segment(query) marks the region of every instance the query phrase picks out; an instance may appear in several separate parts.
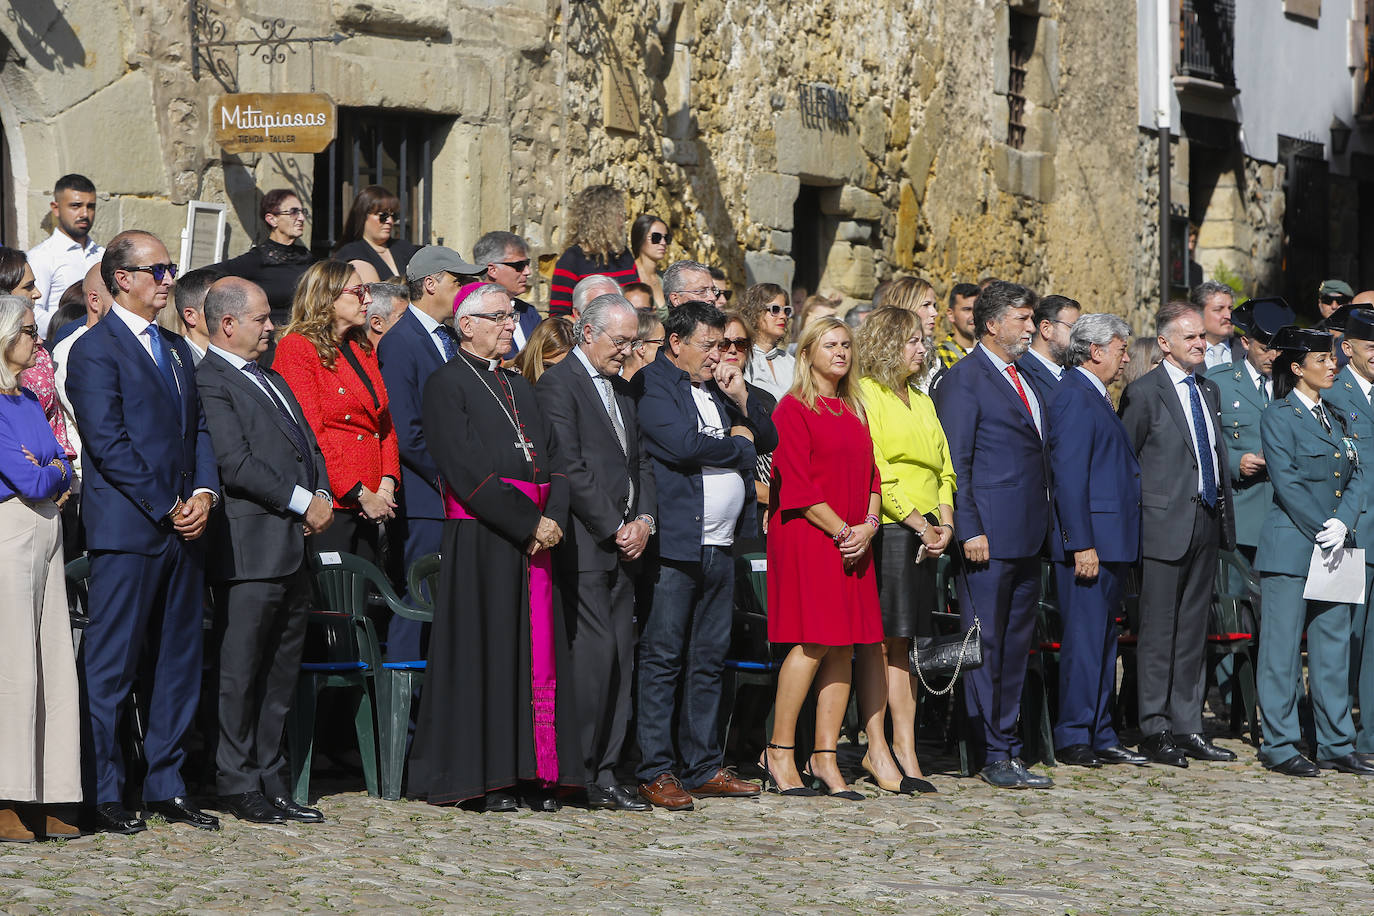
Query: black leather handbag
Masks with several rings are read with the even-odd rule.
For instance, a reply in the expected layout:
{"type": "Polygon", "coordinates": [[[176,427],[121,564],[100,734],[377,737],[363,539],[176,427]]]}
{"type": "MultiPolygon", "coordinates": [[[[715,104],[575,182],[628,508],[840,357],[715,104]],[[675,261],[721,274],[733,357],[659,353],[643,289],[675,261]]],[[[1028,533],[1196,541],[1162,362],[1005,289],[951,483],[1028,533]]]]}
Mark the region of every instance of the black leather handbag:
{"type": "MultiPolygon", "coordinates": [[[[982,667],[983,662],[981,640],[981,626],[975,608],[971,608],[975,622],[966,632],[912,639],[909,654],[909,669],[927,691],[936,696],[944,696],[952,691],[961,673],[982,667]],[[937,689],[931,686],[930,679],[949,678],[944,687],[937,689]]],[[[962,560],[956,560],[960,575],[966,574],[962,560]]],[[[971,596],[971,592],[966,588],[965,593],[971,596]]]]}

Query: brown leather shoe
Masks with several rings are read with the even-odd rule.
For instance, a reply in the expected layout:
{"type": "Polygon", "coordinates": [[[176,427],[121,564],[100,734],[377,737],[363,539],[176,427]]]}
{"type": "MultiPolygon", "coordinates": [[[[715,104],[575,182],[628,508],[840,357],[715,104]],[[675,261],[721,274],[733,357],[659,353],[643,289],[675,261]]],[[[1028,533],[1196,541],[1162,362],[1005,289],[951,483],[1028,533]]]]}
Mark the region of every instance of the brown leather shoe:
{"type": "Polygon", "coordinates": [[[670,773],[666,772],[661,774],[652,783],[641,783],[638,789],[640,796],[654,805],[673,811],[693,810],[694,806],[692,796],[685,791],[677,777],[670,773]]]}
{"type": "Polygon", "coordinates": [[[721,767],[707,782],[694,789],[690,790],[691,795],[698,797],[751,797],[760,795],[760,787],[755,783],[741,779],[729,768],[721,767]]]}
{"type": "Polygon", "coordinates": [[[48,839],[58,839],[75,838],[81,836],[81,830],[77,827],[50,813],[45,816],[43,832],[48,839]]]}
{"type": "Polygon", "coordinates": [[[30,843],[35,841],[35,836],[23,823],[14,808],[9,806],[0,808],[0,842],[30,843]]]}

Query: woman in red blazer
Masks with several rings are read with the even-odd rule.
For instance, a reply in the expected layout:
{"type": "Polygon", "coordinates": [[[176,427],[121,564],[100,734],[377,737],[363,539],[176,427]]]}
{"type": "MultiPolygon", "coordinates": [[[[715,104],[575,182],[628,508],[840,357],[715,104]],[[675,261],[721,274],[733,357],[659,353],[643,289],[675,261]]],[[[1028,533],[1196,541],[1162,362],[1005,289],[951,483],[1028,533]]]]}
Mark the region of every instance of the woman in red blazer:
{"type": "Polygon", "coordinates": [[[315,537],[314,549],[348,551],[385,566],[381,548],[383,525],[395,516],[395,489],[400,478],[398,442],[389,411],[387,394],[373,348],[366,335],[366,313],[370,296],[354,268],[341,262],[319,261],[303,274],[295,290],[291,320],[277,346],[272,368],[283,376],[300,403],[323,452],[329,477],[328,486],[334,497],[334,524],[315,537]]]}

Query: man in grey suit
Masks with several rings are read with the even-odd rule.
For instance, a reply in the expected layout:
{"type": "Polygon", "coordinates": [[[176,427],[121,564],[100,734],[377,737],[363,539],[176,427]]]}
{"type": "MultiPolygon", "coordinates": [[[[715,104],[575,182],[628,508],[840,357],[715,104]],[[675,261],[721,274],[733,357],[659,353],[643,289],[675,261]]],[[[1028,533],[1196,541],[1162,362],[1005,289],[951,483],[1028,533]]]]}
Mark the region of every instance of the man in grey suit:
{"type": "Polygon", "coordinates": [[[1234,760],[1237,755],[1206,740],[1201,723],[1205,685],[1205,641],[1219,548],[1230,549],[1234,544],[1231,489],[1222,432],[1218,424],[1219,394],[1216,384],[1202,375],[1208,341],[1201,313],[1188,302],[1169,302],[1156,315],[1158,342],[1164,358],[1160,365],[1126,388],[1119,412],[1137,453],[1141,474],[1143,568],[1138,629],[1138,686],[1142,752],[1155,762],[1186,768],[1189,759],[1234,760]]]}
{"type": "Polygon", "coordinates": [[[577,609],[568,615],[582,753],[587,771],[588,807],[647,812],[652,807],[615,781],[614,769],[619,760],[629,718],[634,652],[634,578],[648,539],[655,530],[655,485],[648,456],[642,450],[634,400],[619,372],[635,341],[639,315],[621,294],[600,295],[581,310],[575,331],[578,343],[570,354],[541,377],[535,393],[555,435],[560,468],[570,482],[572,522],[557,557],[566,605],[577,609]]]}
{"type": "Polygon", "coordinates": [[[333,516],[325,463],[315,437],[287,383],[276,373],[259,367],[256,361],[267,349],[273,328],[266,294],[251,281],[230,277],[214,282],[205,299],[204,312],[210,332],[208,348],[195,373],[224,488],[224,511],[215,515],[207,573],[215,593],[215,637],[219,693],[219,730],[216,750],[217,788],[223,809],[250,823],[321,822],[321,812],[295,804],[291,797],[282,738],[301,660],[311,590],[305,538],[328,528],[333,516]]]}

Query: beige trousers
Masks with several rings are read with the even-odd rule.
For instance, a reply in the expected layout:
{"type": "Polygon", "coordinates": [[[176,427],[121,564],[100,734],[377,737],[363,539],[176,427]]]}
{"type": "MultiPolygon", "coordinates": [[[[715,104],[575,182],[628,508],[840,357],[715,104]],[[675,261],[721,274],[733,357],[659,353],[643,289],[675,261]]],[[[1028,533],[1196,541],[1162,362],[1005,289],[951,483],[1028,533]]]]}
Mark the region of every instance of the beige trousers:
{"type": "Polygon", "coordinates": [[[0,646],[4,654],[0,666],[0,799],[52,804],[81,801],[78,686],[65,583],[60,511],[50,499],[34,504],[15,497],[0,502],[0,646]]]}

